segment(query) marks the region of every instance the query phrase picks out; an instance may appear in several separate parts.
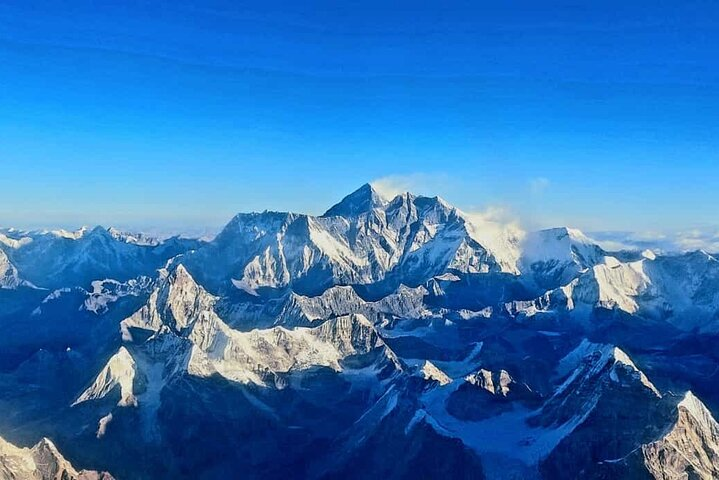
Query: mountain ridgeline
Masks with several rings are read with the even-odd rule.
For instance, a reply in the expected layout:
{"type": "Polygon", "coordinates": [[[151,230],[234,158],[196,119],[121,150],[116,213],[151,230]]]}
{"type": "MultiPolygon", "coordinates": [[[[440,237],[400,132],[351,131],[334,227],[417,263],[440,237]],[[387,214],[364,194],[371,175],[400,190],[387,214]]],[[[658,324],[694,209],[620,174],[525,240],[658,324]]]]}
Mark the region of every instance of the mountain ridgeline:
{"type": "Polygon", "coordinates": [[[564,227],[532,232],[489,230],[440,198],[402,194],[388,199],[366,184],[319,216],[284,212],[238,213],[211,242],[177,237],[162,240],[100,227],[71,232],[0,229],[0,380],[0,480],[9,479],[306,479],[431,478],[498,479],[719,478],[719,426],[712,415],[719,407],[719,261],[704,251],[666,254],[650,251],[608,252],[578,230],[564,227]]]}

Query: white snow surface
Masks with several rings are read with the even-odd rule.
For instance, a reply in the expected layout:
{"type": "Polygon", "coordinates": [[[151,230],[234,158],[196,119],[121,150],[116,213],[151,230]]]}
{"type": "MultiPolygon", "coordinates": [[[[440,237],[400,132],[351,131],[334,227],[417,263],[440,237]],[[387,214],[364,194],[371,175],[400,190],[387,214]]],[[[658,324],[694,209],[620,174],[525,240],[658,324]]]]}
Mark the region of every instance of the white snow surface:
{"type": "Polygon", "coordinates": [[[121,323],[124,341],[133,341],[130,328],[150,330],[156,335],[178,335],[190,341],[190,349],[187,370],[192,375],[207,377],[217,374],[232,381],[265,386],[268,376],[317,367],[327,367],[336,371],[343,371],[342,360],[349,356],[367,353],[375,349],[383,349],[387,361],[398,364],[394,355],[386,346],[370,321],[361,314],[344,315],[326,321],[317,326],[288,329],[280,326],[243,332],[232,329],[215,313],[214,306],[217,299],[196,283],[184,266],[180,265],[152,293],[146,305],[121,323]]]}
{"type": "MultiPolygon", "coordinates": [[[[474,228],[459,211],[440,199],[403,194],[387,202],[355,198],[349,211],[342,204],[328,211],[338,213],[319,217],[290,213],[269,212],[237,215],[209,246],[215,262],[219,261],[224,267],[218,267],[217,273],[243,290],[252,292],[262,287],[280,288],[312,275],[321,275],[320,281],[336,284],[368,284],[383,280],[395,270],[402,270],[407,277],[418,276],[424,280],[451,270],[472,273],[500,272],[504,268],[487,248],[475,239],[474,228]],[[366,205],[365,210],[356,210],[358,205],[366,205]],[[347,210],[347,216],[338,215],[347,210]]],[[[187,260],[192,264],[199,264],[207,260],[200,254],[187,260]]],[[[366,187],[352,195],[372,195],[371,187],[366,187]]]]}
{"type": "Polygon", "coordinates": [[[137,406],[137,401],[134,388],[135,380],[138,373],[137,366],[135,361],[127,349],[123,346],[110,359],[91,385],[78,397],[72,405],[74,406],[84,402],[103,398],[119,386],[120,394],[120,398],[118,402],[118,406],[137,406]]]}
{"type": "Polygon", "coordinates": [[[624,351],[614,345],[592,343],[585,338],[580,344],[560,361],[556,371],[557,378],[568,377],[556,391],[554,396],[561,395],[574,384],[579,381],[583,382],[596,376],[609,365],[610,367],[609,374],[612,381],[619,382],[619,377],[615,369],[616,365],[622,365],[635,373],[640,383],[646,388],[652,391],[658,398],[662,396],[657,389],[624,351]],[[590,368],[581,368],[588,365],[590,368]]]}

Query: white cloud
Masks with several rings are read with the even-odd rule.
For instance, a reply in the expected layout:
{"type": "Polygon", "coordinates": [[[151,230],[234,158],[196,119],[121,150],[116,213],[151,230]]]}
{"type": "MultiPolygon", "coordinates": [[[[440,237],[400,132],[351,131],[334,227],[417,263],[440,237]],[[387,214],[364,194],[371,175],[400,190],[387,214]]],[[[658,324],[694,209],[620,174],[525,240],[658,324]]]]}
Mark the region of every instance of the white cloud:
{"type": "Polygon", "coordinates": [[[625,243],[621,241],[616,240],[602,239],[598,239],[595,237],[591,237],[600,247],[606,251],[610,252],[614,252],[626,250],[641,250],[637,246],[629,243],[625,243]]]}
{"type": "Polygon", "coordinates": [[[520,244],[525,235],[525,231],[517,217],[508,208],[500,206],[490,206],[484,209],[466,212],[462,212],[474,228],[471,233],[474,239],[487,248],[494,254],[506,270],[512,271],[516,269],[517,264],[520,254],[520,244]]]}
{"type": "Polygon", "coordinates": [[[697,229],[688,231],[678,232],[675,238],[675,242],[678,247],[683,250],[704,250],[713,253],[719,252],[719,236],[714,232],[707,232],[697,229]]]}
{"type": "Polygon", "coordinates": [[[407,192],[410,192],[415,194],[436,195],[438,191],[444,190],[450,182],[448,176],[444,174],[438,174],[434,175],[423,173],[414,173],[405,175],[392,175],[379,178],[370,182],[380,195],[388,199],[392,199],[397,195],[407,192]]]}
{"type": "Polygon", "coordinates": [[[592,235],[602,247],[608,250],[636,250],[649,249],[666,252],[681,252],[703,250],[713,254],[719,252],[719,234],[713,229],[694,229],[686,231],[662,232],[652,231],[630,232],[593,232],[592,235]]]}
{"type": "Polygon", "coordinates": [[[544,177],[537,177],[529,180],[529,187],[530,191],[533,195],[537,195],[541,194],[547,190],[551,184],[550,180],[544,177]]]}

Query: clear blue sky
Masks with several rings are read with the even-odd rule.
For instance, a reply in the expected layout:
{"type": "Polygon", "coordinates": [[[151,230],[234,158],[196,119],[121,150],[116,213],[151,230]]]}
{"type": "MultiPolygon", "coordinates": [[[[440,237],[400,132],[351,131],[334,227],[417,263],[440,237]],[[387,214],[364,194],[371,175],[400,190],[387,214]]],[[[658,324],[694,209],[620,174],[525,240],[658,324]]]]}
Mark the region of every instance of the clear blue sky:
{"type": "Polygon", "coordinates": [[[716,225],[719,187],[719,5],[716,1],[438,2],[244,2],[234,1],[102,2],[21,0],[0,3],[0,224],[24,226],[92,224],[151,225],[219,225],[237,211],[276,209],[318,213],[362,183],[386,177],[424,193],[439,194],[468,211],[499,205],[542,225],[569,224],[588,229],[656,229],[716,225]]]}

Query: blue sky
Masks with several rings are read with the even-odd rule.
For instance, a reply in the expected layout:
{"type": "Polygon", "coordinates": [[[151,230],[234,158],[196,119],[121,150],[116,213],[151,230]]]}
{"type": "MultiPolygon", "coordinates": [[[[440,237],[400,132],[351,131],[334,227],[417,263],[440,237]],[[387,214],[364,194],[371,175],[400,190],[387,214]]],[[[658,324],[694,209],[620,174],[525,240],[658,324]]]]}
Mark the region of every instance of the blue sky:
{"type": "Polygon", "coordinates": [[[567,224],[590,230],[667,230],[715,227],[719,196],[719,5],[714,1],[502,2],[283,2],[64,2],[0,1],[0,225],[26,227],[92,224],[171,227],[220,225],[238,211],[273,209],[318,213],[366,181],[377,181],[388,189],[407,187],[425,194],[438,194],[465,210],[494,208],[534,226],[567,224]]]}

